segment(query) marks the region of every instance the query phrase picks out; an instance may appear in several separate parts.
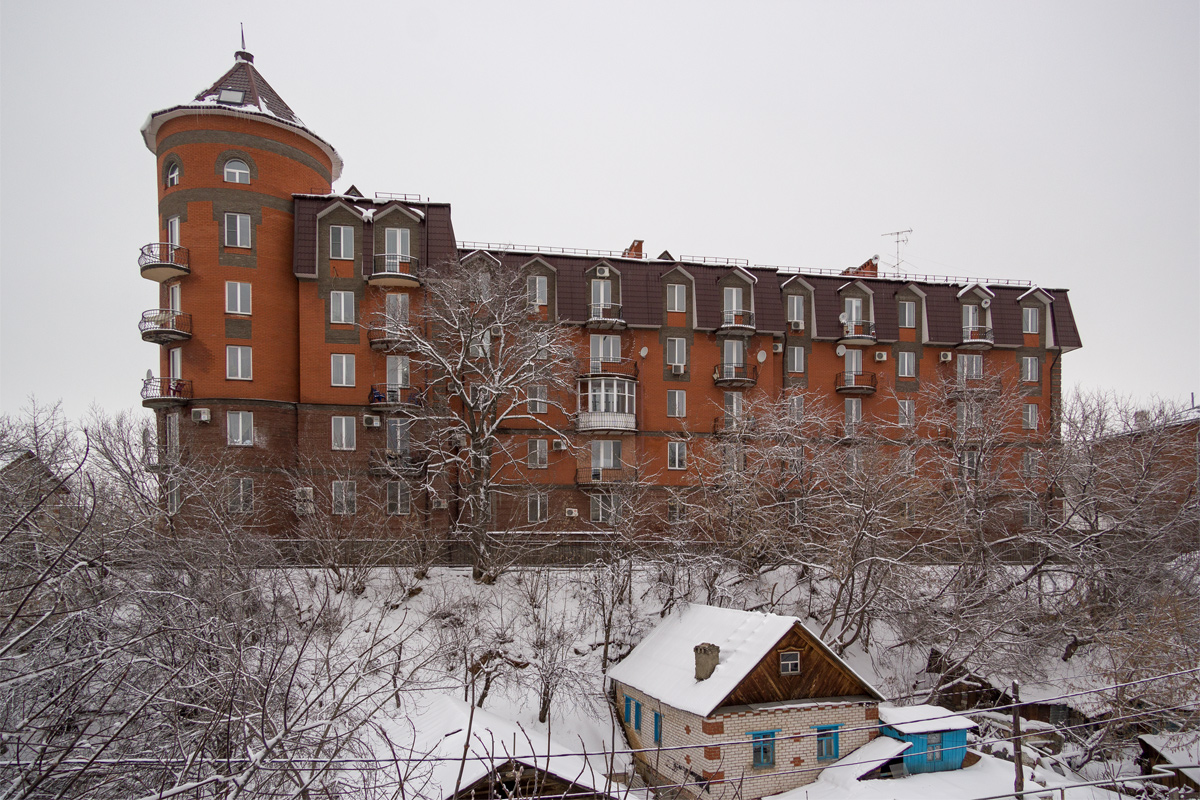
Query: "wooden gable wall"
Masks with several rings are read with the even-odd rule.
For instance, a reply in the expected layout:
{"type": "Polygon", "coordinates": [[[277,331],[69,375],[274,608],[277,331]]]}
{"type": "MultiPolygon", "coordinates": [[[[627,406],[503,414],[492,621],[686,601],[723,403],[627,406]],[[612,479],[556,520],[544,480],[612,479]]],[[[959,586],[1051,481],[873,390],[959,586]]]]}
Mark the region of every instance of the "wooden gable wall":
{"type": "Polygon", "coordinates": [[[742,705],[814,698],[857,696],[875,697],[873,691],[810,639],[810,635],[797,622],[723,701],[720,706],[742,705]],[[779,653],[790,650],[800,652],[800,671],[794,675],[780,675],[779,653]]]}

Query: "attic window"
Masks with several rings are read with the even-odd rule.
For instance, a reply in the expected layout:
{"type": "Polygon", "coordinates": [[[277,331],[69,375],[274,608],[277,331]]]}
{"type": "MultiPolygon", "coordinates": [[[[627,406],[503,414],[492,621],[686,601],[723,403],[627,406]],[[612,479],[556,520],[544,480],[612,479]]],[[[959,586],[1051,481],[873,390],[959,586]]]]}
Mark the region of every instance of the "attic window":
{"type": "Polygon", "coordinates": [[[780,674],[785,675],[792,675],[799,674],[799,653],[794,651],[780,653],[780,674]]]}
{"type": "Polygon", "coordinates": [[[244,91],[234,89],[224,88],[220,90],[217,100],[222,103],[241,104],[244,98],[244,91]]]}

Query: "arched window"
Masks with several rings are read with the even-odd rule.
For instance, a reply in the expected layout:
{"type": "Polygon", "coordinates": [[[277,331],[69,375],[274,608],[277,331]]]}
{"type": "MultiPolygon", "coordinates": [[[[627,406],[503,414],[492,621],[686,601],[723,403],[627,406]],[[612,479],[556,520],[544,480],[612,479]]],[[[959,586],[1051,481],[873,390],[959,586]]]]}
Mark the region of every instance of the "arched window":
{"type": "Polygon", "coordinates": [[[224,181],[229,182],[247,184],[250,182],[250,172],[248,166],[244,161],[238,159],[234,159],[226,162],[224,169],[224,181]]]}
{"type": "Polygon", "coordinates": [[[181,172],[180,166],[176,161],[169,166],[167,174],[167,186],[170,187],[180,184],[181,172]]]}

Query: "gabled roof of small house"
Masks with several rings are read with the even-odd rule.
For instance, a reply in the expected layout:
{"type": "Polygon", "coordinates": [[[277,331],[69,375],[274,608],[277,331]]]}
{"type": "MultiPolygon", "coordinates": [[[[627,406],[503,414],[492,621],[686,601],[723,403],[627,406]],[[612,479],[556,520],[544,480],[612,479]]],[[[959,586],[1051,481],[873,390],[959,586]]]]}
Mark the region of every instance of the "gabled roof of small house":
{"type": "MultiPolygon", "coordinates": [[[[1175,765],[1200,763],[1200,731],[1189,733],[1175,733],[1155,735],[1142,735],[1138,737],[1141,742],[1160,754],[1167,763],[1175,765]]],[[[1200,785],[1200,768],[1192,767],[1179,770],[1183,774],[1200,785]]]]}
{"type": "Polygon", "coordinates": [[[487,777],[490,772],[509,762],[516,762],[554,776],[586,792],[609,794],[614,786],[601,769],[595,768],[582,756],[573,755],[580,747],[569,748],[547,738],[543,733],[529,730],[485,710],[471,707],[460,700],[442,695],[424,695],[417,710],[406,719],[393,721],[388,737],[400,756],[424,759],[423,769],[408,778],[410,796],[424,800],[443,800],[454,795],[456,783],[460,792],[487,777]],[[463,760],[468,728],[470,732],[470,746],[463,760]]]}
{"type": "Polygon", "coordinates": [[[796,630],[863,686],[865,694],[879,700],[882,695],[806,628],[798,617],[786,616],[691,604],[671,614],[646,636],[622,662],[610,669],[609,677],[676,708],[706,717],[719,708],[738,686],[790,631],[796,630]],[[716,644],[720,649],[719,662],[711,676],[703,681],[696,680],[694,647],[702,643],[716,644]]]}
{"type": "Polygon", "coordinates": [[[893,728],[902,734],[919,734],[955,730],[963,730],[976,727],[976,723],[968,718],[954,713],[944,708],[934,705],[923,704],[902,707],[883,705],[879,706],[879,718],[881,723],[893,728]]]}

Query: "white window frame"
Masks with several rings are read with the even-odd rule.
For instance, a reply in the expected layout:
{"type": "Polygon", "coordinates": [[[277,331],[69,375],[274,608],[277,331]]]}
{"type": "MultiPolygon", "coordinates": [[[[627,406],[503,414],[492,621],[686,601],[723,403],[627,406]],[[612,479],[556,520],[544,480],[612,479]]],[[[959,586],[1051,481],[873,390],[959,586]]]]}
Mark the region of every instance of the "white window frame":
{"type": "Polygon", "coordinates": [[[168,377],[172,379],[182,379],[182,348],[177,347],[168,350],[168,377]]]}
{"type": "Polygon", "coordinates": [[[903,328],[916,328],[916,301],[903,300],[898,302],[898,327],[903,328]]]}
{"type": "Polygon", "coordinates": [[[796,374],[801,374],[805,372],[805,348],[802,346],[789,346],[787,349],[787,369],[789,373],[796,374]]]}
{"type": "Polygon", "coordinates": [[[544,491],[532,491],[527,494],[527,521],[530,523],[539,523],[548,521],[549,517],[549,493],[544,491]]]}
{"type": "Polygon", "coordinates": [[[804,314],[805,296],[800,294],[793,294],[787,296],[787,318],[788,322],[794,322],[798,321],[803,322],[805,318],[804,314]]]}
{"type": "Polygon", "coordinates": [[[803,420],[804,416],[804,395],[793,395],[788,398],[788,413],[791,420],[795,422],[799,422],[803,420]]]}
{"type": "Polygon", "coordinates": [[[224,239],[226,247],[248,249],[252,248],[252,222],[249,214],[227,212],[224,216],[225,224],[224,239]]]}
{"type": "Polygon", "coordinates": [[[1023,452],[1022,461],[1022,476],[1026,478],[1032,478],[1036,476],[1038,469],[1039,454],[1037,450],[1033,449],[1027,449],[1023,452]]]}
{"type": "Polygon", "coordinates": [[[548,440],[544,438],[530,438],[527,444],[527,452],[526,467],[533,469],[548,469],[548,440]]]}
{"type": "Polygon", "coordinates": [[[1039,406],[1035,403],[1024,403],[1022,410],[1022,426],[1024,430],[1037,430],[1038,426],[1039,416],[1038,412],[1039,406]]]}
{"type": "Polygon", "coordinates": [[[253,478],[235,477],[230,479],[230,487],[227,508],[230,513],[237,514],[248,514],[253,512],[253,495],[254,483],[253,478]]]}
{"type": "Polygon", "coordinates": [[[598,492],[592,494],[590,500],[590,522],[601,524],[612,524],[616,516],[616,502],[614,496],[608,493],[598,492]]]}
{"type": "Polygon", "coordinates": [[[668,337],[666,341],[666,351],[665,353],[668,366],[678,364],[683,366],[687,366],[687,352],[686,339],[682,337],[668,337]]]}
{"type": "Polygon", "coordinates": [[[167,243],[176,246],[180,246],[181,228],[181,220],[179,216],[171,216],[166,221],[167,243]]]}
{"type": "Polygon", "coordinates": [[[347,516],[356,514],[356,481],[350,480],[336,480],[331,482],[331,513],[340,516],[347,516]]]}
{"type": "Polygon", "coordinates": [[[248,282],[226,281],[226,302],[225,313],[250,316],[252,308],[252,285],[248,282]]]}
{"type": "Polygon", "coordinates": [[[173,162],[168,168],[166,184],[168,188],[176,186],[180,184],[181,176],[181,168],[178,162],[173,162]]]}
{"type": "Polygon", "coordinates": [[[723,290],[723,304],[722,308],[725,315],[735,314],[739,314],[748,310],[743,307],[744,288],[740,286],[726,286],[723,290]]]}
{"type": "Polygon", "coordinates": [[[910,428],[915,426],[915,401],[911,399],[900,399],[898,402],[898,423],[901,427],[910,428]]]}
{"type": "Polygon", "coordinates": [[[612,283],[611,279],[607,279],[593,278],[591,282],[590,290],[591,302],[594,311],[598,309],[605,309],[613,307],[612,290],[612,283]]]}
{"type": "Polygon", "coordinates": [[[239,345],[226,345],[227,362],[226,375],[227,380],[253,380],[252,353],[252,347],[239,345]]]}
{"type": "Polygon", "coordinates": [[[548,277],[543,275],[530,275],[527,280],[528,294],[528,302],[531,307],[548,305],[548,277]]]}
{"type": "Polygon", "coordinates": [[[227,411],[227,445],[232,446],[253,446],[254,442],[253,413],[249,411],[227,411]]]}
{"type": "Polygon", "coordinates": [[[1040,331],[1040,319],[1041,309],[1034,307],[1022,307],[1022,318],[1023,322],[1022,329],[1023,334],[1038,334],[1040,331]]]}
{"type": "Polygon", "coordinates": [[[1023,356],[1021,360],[1021,381],[1025,383],[1036,383],[1040,381],[1039,370],[1040,365],[1038,356],[1023,356]]]}
{"type": "Polygon", "coordinates": [[[405,516],[411,514],[412,496],[411,487],[406,483],[399,481],[388,481],[386,489],[386,513],[391,516],[405,516]]]}
{"type": "Polygon", "coordinates": [[[958,402],[956,405],[956,414],[957,430],[961,432],[963,431],[981,428],[983,424],[983,409],[977,402],[958,402]]]}
{"type": "Polygon", "coordinates": [[[384,322],[386,330],[390,333],[394,334],[399,332],[401,326],[408,324],[409,320],[410,301],[408,293],[390,293],[385,296],[385,313],[384,322]]]}
{"type": "Polygon", "coordinates": [[[846,316],[846,325],[854,326],[861,325],[867,322],[864,318],[864,303],[862,298],[856,297],[844,298],[844,309],[846,316]]]}
{"type": "Polygon", "coordinates": [[[545,385],[531,385],[528,389],[528,413],[533,414],[544,414],[548,412],[548,387],[545,385]]]}
{"type": "Polygon", "coordinates": [[[967,354],[959,353],[957,363],[957,376],[959,381],[970,380],[978,380],[983,378],[983,356],[980,354],[967,354]]]}
{"type": "Polygon", "coordinates": [[[667,389],[667,416],[670,418],[686,418],[686,390],[674,389],[667,389]]]}
{"type": "Polygon", "coordinates": [[[896,352],[897,370],[897,378],[917,378],[916,369],[917,360],[915,352],[902,350],[896,352]]]}
{"type": "Polygon", "coordinates": [[[389,392],[399,389],[410,388],[411,373],[410,368],[410,355],[387,355],[386,370],[387,387],[389,392]]]}
{"type": "Polygon", "coordinates": [[[355,354],[331,354],[331,387],[355,387],[355,354]]]}
{"type": "Polygon", "coordinates": [[[734,424],[741,418],[745,410],[743,393],[732,391],[726,391],[723,395],[724,417],[726,425],[734,424]]]}
{"type": "Polygon", "coordinates": [[[330,292],[330,322],[336,324],[351,324],[355,323],[354,292],[350,291],[335,291],[330,292]]]}
{"type": "Polygon", "coordinates": [[[686,442],[680,441],[668,441],[667,461],[669,470],[686,470],[687,453],[686,442]]]}
{"type": "Polygon", "coordinates": [[[241,159],[234,158],[225,162],[223,169],[223,176],[224,182],[239,184],[248,185],[251,177],[248,163],[241,159]]]}
{"type": "Polygon", "coordinates": [[[356,451],[356,416],[332,416],[331,421],[331,449],[335,451],[356,451]]]}
{"type": "Polygon", "coordinates": [[[667,310],[669,313],[678,312],[686,312],[686,305],[687,289],[686,284],[678,283],[667,283],[667,310]]]}
{"type": "Polygon", "coordinates": [[[848,428],[852,428],[862,422],[862,399],[855,397],[845,398],[844,407],[844,411],[845,423],[848,428]]]}
{"type": "Polygon", "coordinates": [[[398,256],[398,261],[410,258],[410,251],[411,238],[409,228],[385,228],[385,254],[391,256],[398,256]]]}
{"type": "Polygon", "coordinates": [[[621,441],[605,439],[606,440],[593,440],[591,444],[591,466],[592,470],[605,469],[619,469],[623,467],[621,441]]]}
{"type": "Polygon", "coordinates": [[[330,225],[329,232],[330,237],[329,246],[329,256],[331,260],[354,260],[354,227],[347,225],[330,225]]]}

